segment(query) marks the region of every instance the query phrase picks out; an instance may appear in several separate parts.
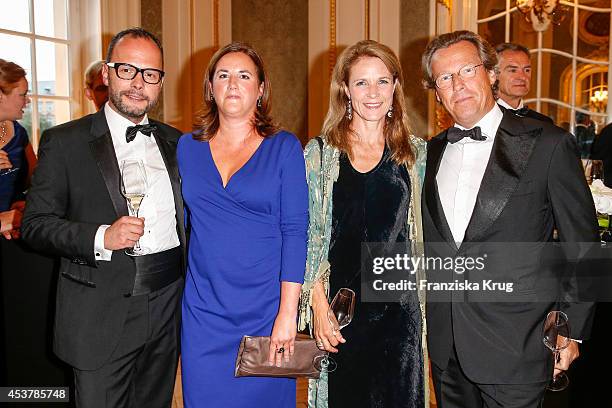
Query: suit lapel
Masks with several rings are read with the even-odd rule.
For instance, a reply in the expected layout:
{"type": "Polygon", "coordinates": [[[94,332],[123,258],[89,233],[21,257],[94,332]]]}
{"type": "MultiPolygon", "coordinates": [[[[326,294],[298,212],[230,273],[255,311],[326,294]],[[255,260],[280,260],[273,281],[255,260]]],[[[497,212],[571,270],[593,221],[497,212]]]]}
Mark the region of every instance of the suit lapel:
{"type": "Polygon", "coordinates": [[[120,177],[120,173],[111,135],[102,109],[93,118],[91,134],[93,138],[89,143],[91,151],[106,185],[110,197],[118,217],[128,215],[128,210],[126,200],[121,196],[120,177]]]}
{"type": "Polygon", "coordinates": [[[446,131],[445,133],[431,140],[428,146],[428,151],[426,167],[425,188],[425,197],[430,214],[436,227],[441,235],[455,251],[457,247],[443,210],[439,195],[436,178],[442,157],[447,144],[446,135],[446,131]]]}
{"type": "Polygon", "coordinates": [[[507,204],[512,194],[516,189],[520,179],[524,172],[538,136],[543,131],[541,127],[528,126],[536,122],[530,120],[526,121],[510,113],[505,112],[502,121],[496,134],[491,156],[483,177],[471,218],[465,233],[464,242],[475,241],[479,240],[486,231],[499,216],[507,204]]]}

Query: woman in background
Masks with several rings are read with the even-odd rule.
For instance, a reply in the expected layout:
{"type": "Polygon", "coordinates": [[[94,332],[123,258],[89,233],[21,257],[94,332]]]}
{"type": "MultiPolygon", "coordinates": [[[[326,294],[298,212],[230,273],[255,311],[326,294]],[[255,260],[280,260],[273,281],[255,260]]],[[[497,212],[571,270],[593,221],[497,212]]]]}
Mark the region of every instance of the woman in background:
{"type": "Polygon", "coordinates": [[[28,84],[25,70],[15,63],[0,59],[0,225],[0,231],[5,239],[18,238],[20,225],[25,203],[24,193],[27,188],[28,177],[34,166],[35,157],[28,138],[27,131],[16,121],[23,118],[24,110],[30,100],[27,94],[28,90],[28,84]]]}
{"type": "Polygon", "coordinates": [[[269,363],[279,365],[291,357],[294,345],[298,301],[306,262],[308,203],[305,169],[301,146],[296,136],[275,127],[270,116],[270,86],[261,58],[253,48],[243,43],[232,43],[217,51],[209,63],[204,80],[204,107],[197,124],[198,130],[181,138],[178,148],[178,159],[184,198],[191,227],[186,285],[183,299],[182,330],[182,377],[185,407],[295,407],[295,380],[283,378],[234,377],[234,366],[242,335],[271,336],[269,363]]]}
{"type": "Polygon", "coordinates": [[[324,123],[321,137],[311,141],[305,151],[310,202],[309,244],[307,266],[300,313],[300,330],[309,323],[319,347],[333,353],[338,369],[310,383],[309,405],[319,407],[428,407],[426,345],[424,338],[424,300],[414,291],[408,291],[401,297],[373,300],[361,291],[362,280],[369,281],[371,277],[361,270],[362,242],[379,242],[391,252],[423,254],[416,244],[422,242],[420,215],[420,195],[425,157],[425,143],[410,133],[405,103],[401,66],[393,51],[378,42],[368,40],[359,42],[348,48],[340,55],[333,72],[330,90],[330,106],[324,123]],[[340,331],[334,330],[328,318],[329,300],[342,286],[352,289],[357,295],[354,317],[351,323],[340,331]]]}

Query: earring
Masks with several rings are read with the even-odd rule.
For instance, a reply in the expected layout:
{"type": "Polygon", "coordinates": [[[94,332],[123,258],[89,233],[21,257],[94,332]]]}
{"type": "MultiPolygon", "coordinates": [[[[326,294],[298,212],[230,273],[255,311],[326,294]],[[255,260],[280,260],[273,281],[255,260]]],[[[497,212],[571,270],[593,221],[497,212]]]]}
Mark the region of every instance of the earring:
{"type": "Polygon", "coordinates": [[[262,106],[262,97],[259,97],[257,101],[257,108],[261,108],[262,106]]]}
{"type": "Polygon", "coordinates": [[[388,118],[391,118],[392,116],[393,106],[391,105],[386,115],[387,115],[388,118]]]}
{"type": "Polygon", "coordinates": [[[215,101],[214,96],[211,92],[210,97],[210,101],[213,102],[215,101]]]}
{"type": "Polygon", "coordinates": [[[352,102],[350,96],[348,98],[346,110],[347,113],[346,116],[350,122],[351,119],[352,121],[352,102]]]}

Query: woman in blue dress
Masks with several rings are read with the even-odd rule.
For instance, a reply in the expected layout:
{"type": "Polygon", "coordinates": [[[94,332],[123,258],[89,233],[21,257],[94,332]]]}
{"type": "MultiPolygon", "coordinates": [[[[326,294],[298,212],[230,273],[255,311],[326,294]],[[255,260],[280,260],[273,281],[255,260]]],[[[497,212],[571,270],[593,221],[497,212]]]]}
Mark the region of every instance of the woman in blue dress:
{"type": "Polygon", "coordinates": [[[261,59],[254,49],[243,43],[232,43],[218,51],[211,59],[204,78],[204,108],[198,119],[198,130],[181,138],[177,153],[184,197],[191,229],[188,259],[188,269],[182,309],[182,376],[185,407],[295,407],[295,380],[282,378],[234,377],[234,364],[242,335],[271,336],[269,363],[279,365],[292,356],[297,323],[297,306],[305,268],[308,218],[308,196],[301,145],[294,135],[277,129],[269,115],[270,86],[261,59]]]}
{"type": "Polygon", "coordinates": [[[5,239],[17,238],[19,234],[19,227],[25,203],[25,193],[29,169],[33,168],[33,164],[28,165],[28,160],[33,161],[34,156],[26,130],[16,121],[23,118],[24,110],[30,100],[27,94],[28,90],[28,84],[25,70],[15,63],[0,59],[0,225],[1,232],[5,239]]]}

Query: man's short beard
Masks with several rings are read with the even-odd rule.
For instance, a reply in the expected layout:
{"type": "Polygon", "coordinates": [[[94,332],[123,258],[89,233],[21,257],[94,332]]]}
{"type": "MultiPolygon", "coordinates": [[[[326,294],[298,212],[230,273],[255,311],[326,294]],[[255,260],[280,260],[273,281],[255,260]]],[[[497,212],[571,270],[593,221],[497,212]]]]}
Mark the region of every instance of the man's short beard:
{"type": "Polygon", "coordinates": [[[109,89],[109,98],[115,108],[122,114],[127,118],[138,119],[142,118],[146,113],[150,111],[152,107],[157,103],[157,99],[153,100],[147,99],[147,104],[145,108],[139,108],[131,106],[124,104],[122,100],[122,96],[129,93],[129,91],[123,91],[115,92],[109,89]]]}

